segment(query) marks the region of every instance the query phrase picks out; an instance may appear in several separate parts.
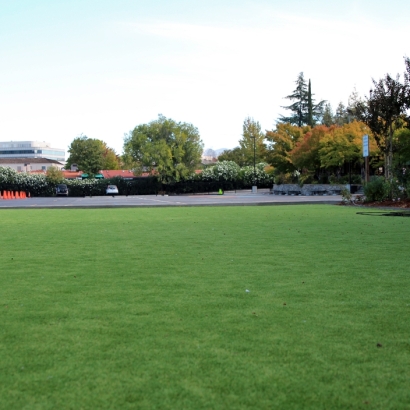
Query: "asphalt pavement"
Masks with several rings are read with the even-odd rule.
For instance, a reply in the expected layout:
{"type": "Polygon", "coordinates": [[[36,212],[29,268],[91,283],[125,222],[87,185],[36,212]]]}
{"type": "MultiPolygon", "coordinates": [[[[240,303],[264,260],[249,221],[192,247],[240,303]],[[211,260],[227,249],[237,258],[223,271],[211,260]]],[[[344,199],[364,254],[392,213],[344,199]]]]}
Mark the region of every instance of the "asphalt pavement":
{"type": "Polygon", "coordinates": [[[114,197],[110,196],[76,197],[35,197],[24,199],[20,199],[8,200],[0,199],[0,209],[21,208],[41,209],[42,208],[95,208],[148,207],[170,207],[177,206],[181,207],[196,206],[247,206],[307,204],[339,204],[343,198],[339,195],[324,196],[278,195],[273,195],[267,190],[260,190],[256,193],[246,191],[226,192],[222,195],[212,194],[170,195],[171,196],[153,195],[132,195],[128,196],[120,195],[114,197]]]}

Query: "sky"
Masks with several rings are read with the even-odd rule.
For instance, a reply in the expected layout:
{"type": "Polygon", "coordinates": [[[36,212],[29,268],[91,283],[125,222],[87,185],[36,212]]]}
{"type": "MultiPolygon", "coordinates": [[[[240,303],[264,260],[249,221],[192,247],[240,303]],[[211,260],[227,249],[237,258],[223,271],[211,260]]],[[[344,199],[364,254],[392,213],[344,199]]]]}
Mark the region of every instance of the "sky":
{"type": "Polygon", "coordinates": [[[190,123],[197,127],[206,148],[234,148],[241,137],[243,121],[249,116],[260,123],[263,131],[273,129],[280,114],[288,114],[281,106],[290,104],[284,97],[293,92],[298,74],[303,71],[305,79],[311,79],[315,100],[328,100],[334,109],[341,102],[346,104],[355,87],[361,96],[368,95],[373,79],[381,79],[386,73],[403,75],[404,69],[404,56],[410,56],[410,2],[398,0],[383,1],[375,0],[332,2],[321,0],[254,0],[250,1],[144,0],[0,0],[0,141],[40,140],[50,142],[54,147],[67,149],[73,139],[82,134],[90,138],[99,138],[121,155],[126,133],[138,125],[155,120],[160,114],[178,121],[190,123]]]}

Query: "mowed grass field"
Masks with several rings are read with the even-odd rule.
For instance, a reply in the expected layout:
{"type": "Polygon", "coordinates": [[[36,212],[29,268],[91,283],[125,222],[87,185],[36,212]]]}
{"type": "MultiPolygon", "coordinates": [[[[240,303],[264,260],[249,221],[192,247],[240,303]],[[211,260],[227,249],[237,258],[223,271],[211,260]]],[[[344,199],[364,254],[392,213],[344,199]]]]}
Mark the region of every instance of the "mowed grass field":
{"type": "Polygon", "coordinates": [[[0,409],[410,409],[410,267],[409,236],[410,218],[358,215],[359,208],[331,206],[305,206],[217,207],[145,209],[1,210],[0,216],[0,409]]]}

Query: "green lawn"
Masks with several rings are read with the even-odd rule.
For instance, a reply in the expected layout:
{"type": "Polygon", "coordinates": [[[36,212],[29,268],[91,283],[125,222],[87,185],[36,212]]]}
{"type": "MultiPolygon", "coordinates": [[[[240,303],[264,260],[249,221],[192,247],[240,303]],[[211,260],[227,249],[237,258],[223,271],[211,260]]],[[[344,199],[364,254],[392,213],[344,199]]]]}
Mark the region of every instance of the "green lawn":
{"type": "Polygon", "coordinates": [[[358,208],[349,207],[304,205],[298,206],[169,208],[161,209],[0,210],[0,405],[1,409],[310,409],[408,409],[410,405],[410,303],[409,235],[410,218],[357,215],[358,208]]]}

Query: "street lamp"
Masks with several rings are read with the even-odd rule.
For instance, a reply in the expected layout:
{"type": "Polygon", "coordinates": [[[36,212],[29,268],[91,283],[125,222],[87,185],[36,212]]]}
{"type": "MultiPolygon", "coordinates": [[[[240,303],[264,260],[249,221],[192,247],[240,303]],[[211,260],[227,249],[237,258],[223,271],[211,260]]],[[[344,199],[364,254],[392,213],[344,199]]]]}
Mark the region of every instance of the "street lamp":
{"type": "Polygon", "coordinates": [[[256,136],[251,136],[254,142],[254,174],[252,190],[252,193],[256,193],[257,192],[256,179],[256,136]]]}

